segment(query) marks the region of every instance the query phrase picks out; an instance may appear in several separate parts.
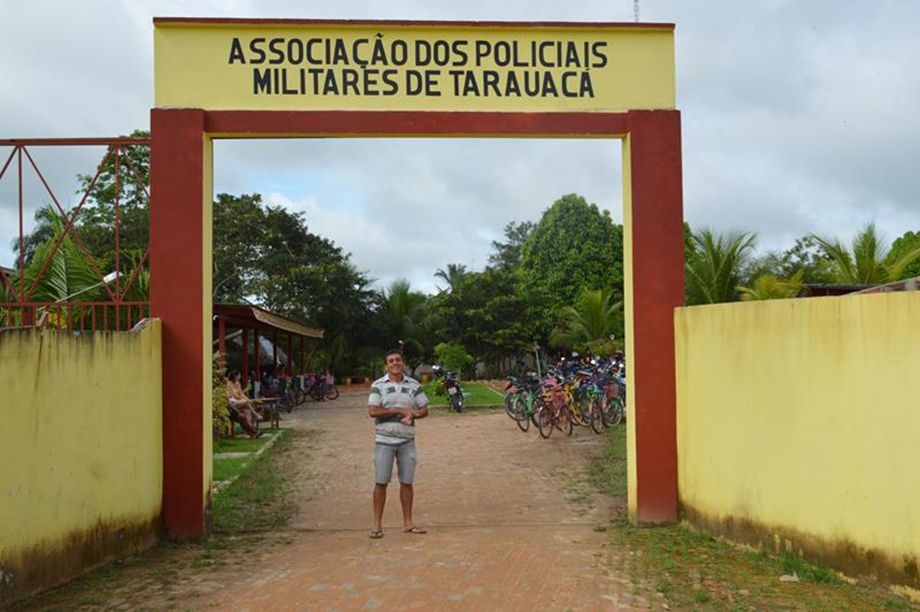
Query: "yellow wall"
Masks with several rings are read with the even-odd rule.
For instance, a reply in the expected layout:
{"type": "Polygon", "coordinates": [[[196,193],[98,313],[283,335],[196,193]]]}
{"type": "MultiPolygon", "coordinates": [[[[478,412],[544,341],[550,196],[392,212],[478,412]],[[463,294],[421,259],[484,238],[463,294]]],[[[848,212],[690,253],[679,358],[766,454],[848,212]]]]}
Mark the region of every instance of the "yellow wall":
{"type": "Polygon", "coordinates": [[[856,572],[871,571],[917,587],[917,560],[920,554],[920,399],[916,382],[920,359],[917,331],[920,320],[920,292],[730,304],[678,309],[675,313],[677,365],[679,489],[682,509],[689,521],[736,538],[803,552],[841,569],[856,572]]]}
{"type": "MultiPolygon", "coordinates": [[[[202,457],[203,480],[202,501],[206,517],[210,517],[211,494],[213,471],[212,453],[213,449],[212,396],[212,370],[209,358],[213,353],[212,320],[213,299],[212,295],[213,229],[213,140],[205,134],[203,142],[203,186],[202,209],[202,302],[203,355],[205,359],[205,366],[202,373],[202,402],[203,434],[202,457]]],[[[210,525],[205,525],[205,531],[210,530],[210,525]]]]}
{"type": "Polygon", "coordinates": [[[141,332],[121,333],[101,332],[80,334],[32,329],[0,331],[0,378],[4,417],[0,435],[0,594],[0,603],[68,578],[117,553],[138,550],[153,543],[158,533],[162,491],[161,331],[159,321],[152,321],[141,332]]]}
{"type": "Polygon", "coordinates": [[[534,112],[541,111],[618,111],[675,108],[676,89],[673,27],[589,26],[548,26],[540,27],[407,24],[251,23],[176,23],[157,21],[154,33],[155,73],[155,106],[201,108],[208,110],[390,110],[534,112]],[[526,78],[535,79],[537,72],[542,86],[548,74],[553,80],[555,94],[545,88],[526,96],[526,78]],[[409,71],[428,72],[426,87],[417,93],[410,90],[416,84],[409,71]],[[256,70],[263,78],[267,69],[272,80],[271,91],[256,86],[256,70]],[[341,40],[340,55],[325,59],[325,41],[331,41],[333,51],[341,40]],[[438,64],[429,60],[429,49],[449,49],[438,64]],[[485,87],[486,70],[496,73],[498,90],[485,87]],[[344,87],[348,72],[360,78],[357,89],[344,87]],[[300,48],[315,39],[311,63],[300,48]],[[515,78],[522,95],[508,94],[509,79],[515,78]],[[394,45],[405,43],[405,60],[395,58],[394,45]],[[379,43],[384,54],[374,57],[373,50],[379,43]],[[476,84],[475,90],[467,86],[467,73],[476,84]],[[545,42],[543,57],[533,51],[545,42]],[[265,52],[264,58],[251,50],[253,45],[265,52]],[[320,79],[321,91],[315,91],[314,77],[320,79]],[[582,87],[584,78],[590,83],[590,94],[582,87]],[[335,79],[336,89],[328,88],[328,78],[335,79]],[[279,54],[270,53],[273,39],[279,54]]]}
{"type": "MultiPolygon", "coordinates": [[[[634,330],[634,295],[633,260],[632,201],[631,134],[622,139],[623,213],[623,249],[625,330],[634,330]]],[[[630,390],[632,400],[627,403],[626,427],[627,435],[627,500],[628,514],[631,521],[636,521],[638,509],[635,410],[636,386],[634,382],[634,368],[627,368],[626,379],[626,388],[630,390]]],[[[631,359],[634,354],[634,333],[626,333],[625,346],[627,358],[631,359]]]]}

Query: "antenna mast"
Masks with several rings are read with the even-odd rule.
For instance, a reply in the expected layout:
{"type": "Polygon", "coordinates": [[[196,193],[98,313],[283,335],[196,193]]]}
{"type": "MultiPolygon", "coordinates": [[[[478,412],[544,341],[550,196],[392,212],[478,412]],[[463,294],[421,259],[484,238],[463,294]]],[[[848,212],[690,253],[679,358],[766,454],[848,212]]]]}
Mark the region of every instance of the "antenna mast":
{"type": "Polygon", "coordinates": [[[634,21],[639,23],[640,19],[640,9],[639,4],[640,0],[634,0],[634,21]]]}

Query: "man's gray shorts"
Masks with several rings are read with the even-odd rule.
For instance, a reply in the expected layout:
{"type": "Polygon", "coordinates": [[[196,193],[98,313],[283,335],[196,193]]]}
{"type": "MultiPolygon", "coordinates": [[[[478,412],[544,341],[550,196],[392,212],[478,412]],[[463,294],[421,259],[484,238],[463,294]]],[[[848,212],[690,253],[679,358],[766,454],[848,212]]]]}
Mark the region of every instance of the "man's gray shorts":
{"type": "Polygon", "coordinates": [[[397,463],[399,481],[403,484],[412,485],[414,480],[414,475],[417,462],[417,455],[414,440],[410,440],[399,445],[389,445],[375,442],[375,484],[389,484],[391,480],[394,458],[397,463]]]}

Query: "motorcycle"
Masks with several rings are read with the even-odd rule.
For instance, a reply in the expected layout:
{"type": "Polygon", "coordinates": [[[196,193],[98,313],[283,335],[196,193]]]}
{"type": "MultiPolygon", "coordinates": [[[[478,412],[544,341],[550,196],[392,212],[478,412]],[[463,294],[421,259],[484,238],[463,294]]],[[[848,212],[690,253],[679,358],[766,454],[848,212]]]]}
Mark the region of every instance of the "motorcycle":
{"type": "MultiPolygon", "coordinates": [[[[443,384],[451,406],[454,411],[459,413],[463,411],[465,399],[459,381],[457,374],[451,371],[443,372],[444,380],[443,384]]],[[[436,374],[440,375],[442,371],[439,367],[435,369],[436,374]]]]}

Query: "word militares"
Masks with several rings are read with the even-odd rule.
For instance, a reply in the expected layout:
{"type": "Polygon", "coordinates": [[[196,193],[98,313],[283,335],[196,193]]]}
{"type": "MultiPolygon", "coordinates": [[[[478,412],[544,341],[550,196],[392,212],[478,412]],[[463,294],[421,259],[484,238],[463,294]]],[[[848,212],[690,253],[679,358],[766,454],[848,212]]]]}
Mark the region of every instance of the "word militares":
{"type": "Polygon", "coordinates": [[[407,95],[439,97],[445,92],[460,97],[595,97],[590,68],[604,68],[608,61],[605,51],[606,41],[580,41],[548,40],[539,41],[439,40],[384,40],[380,33],[371,39],[255,37],[245,42],[235,37],[230,44],[228,65],[253,65],[253,95],[381,96],[407,95]]]}

